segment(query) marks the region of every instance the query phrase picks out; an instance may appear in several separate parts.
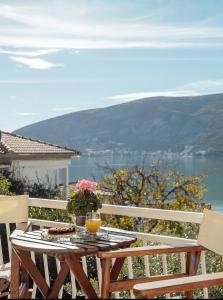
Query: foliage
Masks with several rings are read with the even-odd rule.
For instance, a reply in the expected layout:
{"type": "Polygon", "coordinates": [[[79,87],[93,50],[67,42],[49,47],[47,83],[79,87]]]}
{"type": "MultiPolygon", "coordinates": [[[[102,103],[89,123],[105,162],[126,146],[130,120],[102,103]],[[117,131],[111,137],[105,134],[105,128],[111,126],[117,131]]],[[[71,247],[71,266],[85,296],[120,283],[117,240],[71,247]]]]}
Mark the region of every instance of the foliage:
{"type": "Polygon", "coordinates": [[[0,176],[0,195],[12,195],[12,193],[10,191],[11,185],[12,185],[9,179],[8,179],[4,176],[0,176]]]}
{"type": "MultiPolygon", "coordinates": [[[[122,170],[110,168],[111,174],[103,178],[100,184],[101,190],[107,193],[102,197],[105,201],[114,205],[125,205],[139,207],[150,207],[162,209],[184,210],[191,211],[201,211],[201,201],[207,188],[203,184],[204,176],[193,176],[189,177],[182,173],[168,170],[159,162],[154,162],[147,168],[138,166],[128,167],[122,170]]],[[[181,223],[151,220],[144,220],[141,218],[134,218],[115,216],[106,216],[104,221],[111,224],[116,227],[120,227],[124,229],[146,231],[153,231],[157,233],[162,232],[168,234],[187,237],[188,231],[192,234],[197,232],[197,226],[192,224],[186,225],[181,223]]]]}
{"type": "Polygon", "coordinates": [[[30,218],[34,218],[42,220],[49,220],[59,222],[70,222],[70,218],[67,212],[62,210],[46,208],[30,207],[29,210],[29,216],[30,218]]]}
{"type": "Polygon", "coordinates": [[[145,166],[141,167],[137,165],[133,167],[127,167],[121,170],[110,168],[111,174],[103,178],[101,182],[100,187],[103,191],[111,193],[110,194],[109,202],[114,204],[136,206],[177,209],[185,210],[185,208],[193,211],[203,198],[206,189],[203,183],[203,176],[196,176],[188,177],[184,174],[179,172],[166,170],[162,168],[162,164],[158,162],[154,162],[146,171],[145,166]]]}
{"type": "Polygon", "coordinates": [[[49,199],[61,199],[62,195],[62,191],[57,187],[52,186],[48,176],[46,182],[40,182],[42,181],[38,178],[37,177],[37,182],[32,182],[27,178],[17,178],[15,177],[13,172],[5,172],[4,175],[10,183],[9,191],[14,193],[18,195],[26,193],[28,193],[30,197],[42,198],[49,199]]]}
{"type": "MultiPolygon", "coordinates": [[[[9,195],[13,194],[20,195],[26,193],[28,193],[30,197],[38,198],[51,199],[63,199],[63,193],[59,187],[53,187],[49,180],[45,183],[41,182],[41,180],[37,178],[37,182],[33,183],[26,178],[19,178],[21,179],[15,177],[13,172],[8,172],[8,171],[4,173],[4,176],[0,176],[0,194],[9,194],[9,195]]],[[[43,208],[29,207],[29,218],[35,218],[47,220],[63,221],[64,222],[69,221],[68,215],[66,211],[63,212],[60,210],[43,208]]]]}

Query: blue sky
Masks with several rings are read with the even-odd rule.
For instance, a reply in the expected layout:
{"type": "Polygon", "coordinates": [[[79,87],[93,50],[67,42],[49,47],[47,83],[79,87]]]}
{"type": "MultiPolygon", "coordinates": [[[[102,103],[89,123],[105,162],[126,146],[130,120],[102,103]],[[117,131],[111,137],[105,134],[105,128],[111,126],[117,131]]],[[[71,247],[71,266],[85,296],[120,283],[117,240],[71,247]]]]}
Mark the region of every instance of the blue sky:
{"type": "Polygon", "coordinates": [[[223,92],[223,0],[217,0],[106,0],[25,0],[0,0],[0,129],[10,131],[34,122],[72,112],[85,109],[108,106],[148,96],[165,95],[169,96],[206,94],[223,92]]]}

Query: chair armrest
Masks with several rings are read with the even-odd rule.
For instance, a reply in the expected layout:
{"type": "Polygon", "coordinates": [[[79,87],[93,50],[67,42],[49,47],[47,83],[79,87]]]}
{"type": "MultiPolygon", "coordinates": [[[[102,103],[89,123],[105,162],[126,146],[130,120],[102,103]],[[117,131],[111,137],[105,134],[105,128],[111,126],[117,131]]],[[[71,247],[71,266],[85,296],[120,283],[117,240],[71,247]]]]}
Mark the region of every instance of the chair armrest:
{"type": "Polygon", "coordinates": [[[146,255],[163,254],[173,253],[186,252],[200,252],[204,250],[206,250],[203,246],[197,245],[195,242],[194,244],[180,245],[165,245],[155,246],[137,247],[121,249],[112,251],[102,252],[98,252],[97,256],[100,258],[122,258],[134,256],[142,256],[146,255]]]}
{"type": "Polygon", "coordinates": [[[135,296],[142,297],[148,299],[155,296],[165,294],[185,291],[192,291],[198,288],[201,288],[214,286],[223,285],[223,271],[218,273],[214,273],[210,274],[200,275],[186,277],[175,279],[165,280],[139,284],[135,285],[133,289],[135,296]]]}

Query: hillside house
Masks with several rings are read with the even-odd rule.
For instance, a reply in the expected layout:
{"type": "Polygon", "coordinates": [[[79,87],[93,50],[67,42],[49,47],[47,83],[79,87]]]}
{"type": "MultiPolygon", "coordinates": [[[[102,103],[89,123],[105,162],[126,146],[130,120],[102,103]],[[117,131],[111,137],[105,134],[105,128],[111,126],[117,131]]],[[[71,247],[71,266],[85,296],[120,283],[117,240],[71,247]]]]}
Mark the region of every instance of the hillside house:
{"type": "Polygon", "coordinates": [[[51,184],[51,186],[55,186],[61,184],[65,186],[66,196],[66,200],[69,195],[68,187],[69,183],[69,167],[72,157],[81,155],[79,151],[65,147],[60,146],[37,140],[2,131],[0,131],[0,174],[5,170],[13,171],[16,178],[20,179],[25,178],[32,182],[37,182],[39,181],[45,184],[51,184]]]}

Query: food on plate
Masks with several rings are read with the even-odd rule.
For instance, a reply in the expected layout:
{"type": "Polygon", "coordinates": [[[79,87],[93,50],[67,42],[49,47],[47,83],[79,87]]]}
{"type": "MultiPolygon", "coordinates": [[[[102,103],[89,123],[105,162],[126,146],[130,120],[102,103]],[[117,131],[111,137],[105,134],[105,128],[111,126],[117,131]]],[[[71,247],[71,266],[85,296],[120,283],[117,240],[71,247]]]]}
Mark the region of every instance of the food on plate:
{"type": "Polygon", "coordinates": [[[52,228],[48,229],[48,234],[51,235],[55,235],[68,234],[75,233],[75,226],[72,226],[68,227],[56,228],[58,227],[54,228],[52,228]]]}

